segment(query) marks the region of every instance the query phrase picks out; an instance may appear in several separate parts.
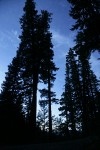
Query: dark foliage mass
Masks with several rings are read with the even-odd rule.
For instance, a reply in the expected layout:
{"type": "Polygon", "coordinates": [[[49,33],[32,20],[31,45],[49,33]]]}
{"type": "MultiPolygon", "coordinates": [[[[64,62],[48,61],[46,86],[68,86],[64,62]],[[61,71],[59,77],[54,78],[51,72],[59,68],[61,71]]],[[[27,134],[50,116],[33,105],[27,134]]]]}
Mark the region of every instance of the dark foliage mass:
{"type": "Polygon", "coordinates": [[[91,68],[91,64],[89,62],[89,57],[91,53],[96,50],[100,51],[100,28],[99,30],[100,22],[100,0],[89,0],[85,1],[79,0],[68,0],[71,5],[70,16],[77,21],[73,26],[71,30],[77,30],[77,34],[75,39],[76,43],[74,47],[69,49],[66,59],[65,80],[64,91],[61,96],[60,100],[56,99],[56,93],[52,90],[56,76],[56,72],[58,69],[55,64],[53,59],[54,55],[52,41],[52,34],[50,31],[51,15],[48,11],[44,10],[39,14],[36,8],[35,2],[32,0],[26,0],[25,5],[23,9],[24,13],[20,20],[21,28],[22,32],[20,36],[20,43],[16,55],[13,59],[11,63],[8,67],[8,71],[6,74],[5,80],[2,84],[2,89],[0,95],[0,144],[15,144],[32,143],[64,140],[68,139],[79,138],[83,136],[98,135],[100,134],[100,96],[99,81],[94,73],[91,68]],[[60,117],[52,116],[52,103],[59,104],[60,117]],[[40,98],[39,103],[41,110],[37,113],[37,93],[40,92],[40,98]],[[38,84],[42,84],[41,83],[45,85],[43,89],[38,89],[38,84]]]}
{"type": "Polygon", "coordinates": [[[80,60],[72,49],[70,49],[68,54],[66,57],[66,65],[65,84],[65,90],[62,95],[60,102],[61,107],[59,109],[61,112],[60,116],[64,116],[66,121],[67,127],[66,125],[67,131],[69,127],[70,128],[73,135],[78,131],[84,135],[90,135],[96,133],[97,127],[100,123],[95,120],[98,120],[99,122],[100,109],[99,98],[99,81],[97,80],[95,75],[91,69],[91,67],[88,60],[84,60],[84,63],[80,60]]]}
{"type": "Polygon", "coordinates": [[[77,22],[73,25],[72,30],[78,30],[77,35],[75,39],[76,42],[75,49],[79,55],[81,52],[83,56],[84,55],[89,56],[93,51],[98,50],[100,53],[100,1],[98,0],[68,0],[68,1],[71,5],[70,13],[69,13],[72,18],[77,22]]]}
{"type": "MultiPolygon", "coordinates": [[[[38,133],[39,133],[36,123],[37,102],[37,98],[38,82],[42,82],[47,85],[47,90],[46,96],[48,101],[49,113],[49,132],[50,136],[52,134],[52,130],[51,101],[51,89],[53,85],[53,83],[55,79],[55,73],[58,68],[56,68],[54,61],[53,63],[53,58],[54,54],[52,50],[53,46],[51,41],[52,35],[49,30],[50,26],[51,18],[51,14],[49,13],[45,10],[41,11],[41,14],[38,14],[38,12],[35,7],[35,2],[32,0],[26,0],[25,6],[23,10],[25,12],[20,20],[20,21],[22,32],[22,33],[19,37],[21,41],[18,49],[15,58],[13,58],[12,62],[8,67],[8,73],[7,71],[5,80],[2,85],[2,91],[0,97],[0,104],[1,112],[0,114],[2,123],[0,128],[6,137],[5,141],[11,140],[15,139],[15,141],[20,141],[18,137],[18,139],[13,138],[13,137],[17,137],[17,133],[20,137],[22,136],[24,140],[28,139],[32,140],[32,138],[36,138],[37,134],[38,133]],[[10,132],[14,134],[12,136],[10,132]]],[[[1,138],[2,140],[2,134],[1,136],[0,140],[1,138]]]]}

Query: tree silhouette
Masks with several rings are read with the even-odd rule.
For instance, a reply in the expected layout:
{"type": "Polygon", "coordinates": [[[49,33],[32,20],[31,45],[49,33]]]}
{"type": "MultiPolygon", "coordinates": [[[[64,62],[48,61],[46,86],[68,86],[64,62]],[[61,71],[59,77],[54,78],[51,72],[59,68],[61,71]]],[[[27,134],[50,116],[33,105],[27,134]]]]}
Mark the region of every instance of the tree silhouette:
{"type": "MultiPolygon", "coordinates": [[[[41,14],[38,14],[38,12],[35,7],[35,2],[32,0],[26,0],[25,5],[23,9],[24,13],[21,19],[20,20],[21,28],[22,32],[20,36],[20,40],[21,40],[18,48],[16,56],[13,60],[11,64],[9,65],[7,74],[6,75],[6,79],[3,84],[2,86],[1,101],[5,100],[5,101],[13,103],[16,108],[16,115],[18,110],[19,114],[23,116],[23,112],[24,114],[24,120],[25,120],[28,127],[29,128],[30,138],[34,136],[35,137],[36,127],[36,122],[37,102],[37,95],[38,83],[41,82],[48,83],[48,89],[49,87],[48,93],[50,102],[51,104],[51,97],[50,93],[51,89],[51,81],[53,82],[55,79],[55,75],[54,73],[57,69],[54,64],[53,59],[54,54],[52,50],[53,46],[51,41],[52,35],[49,30],[50,26],[51,18],[51,14],[46,11],[41,11],[41,14]],[[32,130],[33,132],[34,130],[34,135],[33,134],[32,130]]],[[[51,107],[50,110],[51,112],[51,107]]]]}
{"type": "MultiPolygon", "coordinates": [[[[5,80],[2,85],[2,90],[0,96],[0,109],[1,107],[0,116],[1,124],[2,128],[1,127],[3,134],[4,138],[5,136],[4,141],[6,142],[10,140],[15,140],[14,142],[15,142],[18,134],[20,134],[20,137],[21,137],[24,130],[24,126],[25,124],[24,120],[23,105],[23,101],[22,101],[20,93],[19,88],[21,88],[20,82],[18,82],[19,76],[18,77],[19,71],[19,67],[17,62],[18,60],[18,58],[14,58],[12,62],[8,67],[8,72],[6,74],[5,80]],[[14,139],[13,138],[14,134],[16,138],[14,139]]],[[[19,139],[21,140],[19,137],[18,141],[19,139]]]]}
{"type": "MultiPolygon", "coordinates": [[[[35,5],[34,1],[30,0],[27,0],[25,4],[24,10],[24,14],[20,20],[22,32],[22,35],[20,36],[21,42],[19,46],[20,60],[21,67],[20,70],[20,76],[22,81],[23,87],[23,92],[25,96],[25,100],[28,107],[27,108],[29,121],[32,128],[36,128],[36,121],[37,101],[37,90],[38,84],[42,79],[44,82],[46,75],[43,73],[44,65],[45,67],[47,62],[46,57],[50,58],[49,57],[49,56],[52,57],[48,54],[51,52],[52,45],[51,40],[51,34],[49,31],[50,26],[49,24],[51,21],[51,15],[46,11],[42,11],[40,15],[37,14],[37,10],[35,9],[35,5]]],[[[44,68],[47,69],[49,68],[44,68]]]]}
{"type": "Polygon", "coordinates": [[[55,63],[53,61],[54,53],[52,49],[53,47],[51,40],[52,35],[51,34],[49,30],[49,24],[48,24],[51,19],[50,18],[50,14],[46,11],[42,11],[43,19],[43,21],[46,26],[44,34],[45,34],[44,37],[45,37],[44,40],[44,49],[45,47],[44,55],[43,59],[41,63],[41,66],[40,73],[41,71],[40,80],[43,80],[44,83],[47,84],[47,89],[43,89],[41,92],[42,92],[41,94],[45,96],[43,97],[46,97],[48,101],[49,107],[49,133],[51,137],[52,131],[52,120],[51,107],[52,97],[56,96],[55,95],[54,92],[51,91],[51,89],[53,85],[53,83],[56,78],[55,79],[56,74],[55,73],[58,69],[55,65],[55,63]]]}
{"type": "Polygon", "coordinates": [[[39,111],[37,117],[37,122],[39,127],[44,131],[46,131],[48,127],[47,125],[48,123],[48,109],[47,104],[48,104],[47,100],[39,100],[39,104],[41,109],[39,111]]]}
{"type": "Polygon", "coordinates": [[[79,69],[77,64],[77,60],[75,60],[74,51],[71,49],[70,49],[67,56],[66,57],[66,65],[65,82],[65,90],[62,95],[62,97],[60,101],[61,108],[60,106],[59,110],[63,112],[59,115],[64,116],[65,116],[66,120],[67,126],[71,128],[72,132],[72,134],[74,134],[76,130],[76,125],[77,121],[79,123],[78,117],[79,119],[80,115],[80,106],[81,108],[80,99],[81,95],[79,94],[82,94],[78,91],[80,91],[80,84],[79,73],[79,69]]]}
{"type": "Polygon", "coordinates": [[[98,0],[85,0],[83,1],[79,0],[73,1],[75,0],[69,0],[67,1],[71,4],[71,8],[69,13],[72,18],[75,19],[76,22],[75,23],[72,27],[72,30],[76,30],[78,31],[77,35],[75,39],[76,42],[75,49],[76,50],[78,54],[82,53],[82,55],[90,56],[91,52],[95,51],[96,50],[100,51],[100,27],[99,29],[100,23],[100,1],[98,0]]]}
{"type": "Polygon", "coordinates": [[[23,89],[26,101],[28,101],[28,102],[30,106],[30,110],[28,110],[29,114],[29,121],[32,128],[32,125],[35,129],[36,127],[36,112],[37,94],[37,90],[38,78],[38,74],[40,59],[39,50],[41,49],[38,49],[38,43],[37,39],[38,31],[37,27],[39,16],[38,14],[37,16],[37,11],[35,8],[35,2],[31,0],[26,0],[25,6],[23,10],[24,10],[24,14],[20,20],[21,27],[22,31],[22,35],[20,36],[21,42],[19,46],[20,59],[21,69],[20,67],[21,73],[21,75],[20,76],[22,80],[23,85],[23,89]]]}
{"type": "Polygon", "coordinates": [[[49,128],[49,136],[51,139],[52,135],[52,119],[53,119],[51,105],[53,103],[57,103],[58,99],[57,101],[55,92],[52,92],[51,89],[51,85],[49,90],[49,87],[48,89],[44,89],[40,90],[41,96],[41,98],[45,97],[44,98],[43,100],[40,100],[40,104],[41,103],[48,106],[48,122],[49,126],[48,124],[49,128]]]}
{"type": "Polygon", "coordinates": [[[60,115],[65,117],[67,125],[66,128],[70,127],[71,131],[72,129],[72,134],[75,135],[76,129],[81,131],[82,129],[82,133],[85,135],[88,134],[92,134],[93,128],[95,128],[95,124],[96,114],[99,110],[97,106],[99,106],[97,100],[97,94],[99,90],[98,85],[98,80],[97,80],[95,75],[91,69],[88,59],[85,59],[84,62],[80,60],[80,56],[79,58],[72,49],[70,49],[67,56],[66,57],[66,65],[65,84],[65,90],[62,95],[60,102],[61,107],[58,109],[62,112],[61,113],[60,115]]]}

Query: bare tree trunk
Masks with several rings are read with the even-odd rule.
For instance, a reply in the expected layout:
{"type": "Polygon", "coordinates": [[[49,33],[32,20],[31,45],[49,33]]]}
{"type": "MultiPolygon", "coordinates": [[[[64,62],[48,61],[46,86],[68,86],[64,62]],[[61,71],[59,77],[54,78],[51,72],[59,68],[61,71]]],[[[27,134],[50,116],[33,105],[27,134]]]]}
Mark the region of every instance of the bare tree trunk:
{"type": "Polygon", "coordinates": [[[53,136],[52,135],[52,117],[51,104],[51,91],[50,78],[50,73],[48,76],[48,93],[49,107],[49,137],[53,136]]]}

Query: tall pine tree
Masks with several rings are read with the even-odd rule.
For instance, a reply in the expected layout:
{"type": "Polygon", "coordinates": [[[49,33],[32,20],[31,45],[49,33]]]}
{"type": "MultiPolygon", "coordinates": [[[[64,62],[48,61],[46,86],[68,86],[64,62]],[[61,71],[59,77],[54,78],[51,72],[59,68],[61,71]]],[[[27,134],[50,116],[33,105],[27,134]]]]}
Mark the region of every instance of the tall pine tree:
{"type": "MultiPolygon", "coordinates": [[[[56,69],[55,65],[53,62],[53,58],[54,54],[52,48],[53,46],[51,41],[52,35],[49,30],[50,26],[51,18],[51,14],[46,11],[41,11],[41,12],[40,16],[35,8],[35,2],[32,0],[26,0],[25,6],[23,10],[24,10],[24,13],[20,21],[22,32],[20,36],[20,40],[21,40],[15,59],[15,64],[13,61],[13,65],[12,70],[13,74],[12,75],[8,69],[9,78],[11,78],[10,82],[12,82],[9,90],[11,91],[10,94],[10,99],[12,99],[11,95],[12,96],[13,92],[12,91],[14,86],[14,92],[15,92],[13,97],[16,98],[16,102],[19,98],[21,103],[17,103],[21,106],[25,106],[22,109],[24,110],[26,118],[29,123],[31,127],[31,129],[36,128],[36,122],[37,102],[37,94],[38,84],[41,80],[42,81],[46,84],[48,80],[48,84],[49,88],[51,87],[51,83],[50,82],[51,78],[54,79],[55,74],[52,73],[57,70],[56,69]],[[14,81],[12,81],[13,78],[14,81]],[[13,82],[16,81],[16,83],[13,82]]],[[[5,84],[2,93],[3,93],[7,86],[7,84],[5,84]]],[[[6,78],[6,82],[4,83],[8,82],[8,78],[6,78]]],[[[8,99],[5,94],[3,95],[8,99]]]]}
{"type": "Polygon", "coordinates": [[[46,66],[46,65],[51,58],[52,60],[52,56],[50,53],[54,52],[50,49],[52,48],[51,37],[52,37],[50,32],[49,31],[50,26],[49,24],[51,21],[51,13],[50,15],[47,11],[43,11],[42,10],[41,15],[37,15],[37,11],[35,9],[35,3],[31,0],[27,0],[24,9],[24,14],[20,21],[21,22],[22,34],[20,37],[21,41],[19,48],[20,55],[21,73],[21,77],[23,81],[24,96],[25,95],[27,96],[27,100],[29,104],[30,107],[27,107],[31,110],[28,110],[29,120],[31,125],[35,128],[36,126],[36,119],[37,99],[37,92],[38,82],[42,80],[44,81],[46,77],[45,73],[43,73],[44,65],[46,66]],[[45,58],[48,58],[48,61],[47,59],[45,58]]]}
{"type": "Polygon", "coordinates": [[[65,90],[60,101],[61,108],[60,106],[59,110],[61,111],[61,116],[65,116],[67,124],[66,128],[67,127],[70,127],[72,131],[74,136],[75,131],[74,133],[73,130],[74,132],[77,128],[78,130],[80,129],[84,135],[89,134],[91,133],[91,135],[94,127],[95,129],[95,124],[94,124],[96,117],[96,115],[99,110],[97,106],[98,106],[97,98],[97,94],[99,90],[98,87],[98,81],[96,78],[96,77],[91,69],[88,59],[86,59],[84,63],[79,59],[81,58],[77,56],[71,48],[66,58],[66,65],[65,84],[65,90]]]}
{"type": "Polygon", "coordinates": [[[77,126],[78,123],[79,125],[80,119],[79,121],[80,115],[80,109],[81,105],[80,101],[81,95],[80,91],[81,91],[79,72],[79,69],[77,64],[77,60],[75,60],[74,51],[71,49],[70,48],[68,55],[66,57],[66,65],[65,82],[65,90],[60,101],[61,108],[60,106],[59,110],[62,111],[61,116],[65,116],[66,118],[67,126],[71,128],[73,134],[75,133],[77,126]]]}
{"type": "Polygon", "coordinates": [[[53,61],[54,54],[53,49],[52,51],[53,46],[51,41],[52,35],[49,30],[50,26],[49,25],[50,20],[51,22],[50,14],[46,11],[42,11],[42,18],[43,18],[42,20],[45,28],[43,29],[45,30],[44,35],[43,44],[42,42],[43,46],[43,50],[44,48],[45,50],[43,54],[43,58],[41,62],[40,71],[41,75],[40,73],[40,80],[42,80],[46,85],[47,83],[47,89],[44,89],[40,92],[43,92],[40,94],[44,94],[44,97],[46,97],[48,101],[49,111],[49,133],[51,137],[52,133],[52,115],[51,106],[52,100],[55,95],[54,92],[51,91],[51,89],[53,86],[53,82],[54,82],[56,78],[55,79],[56,74],[55,73],[58,69],[53,61]]]}

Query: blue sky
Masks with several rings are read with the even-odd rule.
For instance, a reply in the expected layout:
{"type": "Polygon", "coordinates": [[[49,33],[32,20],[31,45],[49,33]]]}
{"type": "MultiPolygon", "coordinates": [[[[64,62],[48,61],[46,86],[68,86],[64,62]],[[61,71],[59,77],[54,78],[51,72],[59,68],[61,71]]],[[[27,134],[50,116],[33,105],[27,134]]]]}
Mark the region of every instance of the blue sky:
{"type": "MultiPolygon", "coordinates": [[[[75,32],[70,31],[71,25],[72,25],[74,21],[72,19],[68,14],[70,6],[69,5],[67,1],[68,0],[35,0],[36,4],[36,8],[40,11],[45,9],[49,11],[51,13],[53,13],[52,18],[51,28],[50,29],[53,35],[52,40],[54,47],[53,49],[55,54],[54,59],[56,66],[60,69],[57,73],[57,79],[55,83],[54,89],[57,94],[57,96],[59,99],[63,91],[64,80],[65,76],[64,77],[65,71],[65,56],[71,46],[72,48],[74,44],[73,40],[75,36],[75,32]]],[[[0,0],[0,55],[0,86],[3,81],[5,77],[5,72],[7,72],[7,66],[11,63],[12,59],[16,54],[16,51],[20,41],[18,37],[21,33],[19,19],[22,15],[23,13],[23,9],[25,0],[0,0]]],[[[97,60],[98,56],[98,53],[96,53],[91,56],[92,67],[95,72],[95,74],[99,77],[100,72],[99,65],[100,61],[97,60]]]]}

